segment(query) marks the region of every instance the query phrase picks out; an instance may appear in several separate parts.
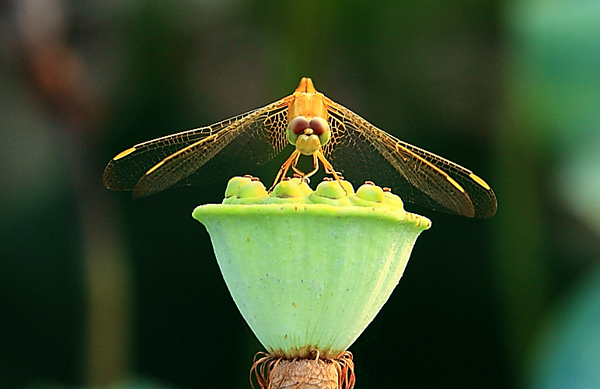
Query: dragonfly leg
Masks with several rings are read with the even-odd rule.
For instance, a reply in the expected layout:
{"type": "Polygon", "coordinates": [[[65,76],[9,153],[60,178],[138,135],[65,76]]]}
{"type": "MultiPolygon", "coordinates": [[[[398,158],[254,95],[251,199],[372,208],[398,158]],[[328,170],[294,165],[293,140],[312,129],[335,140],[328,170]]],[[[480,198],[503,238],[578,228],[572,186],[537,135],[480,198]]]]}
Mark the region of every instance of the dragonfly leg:
{"type": "Polygon", "coordinates": [[[321,150],[317,150],[319,151],[315,152],[314,157],[319,159],[322,163],[326,174],[332,174],[335,179],[343,190],[346,191],[344,187],[341,182],[342,179],[340,177],[333,167],[331,163],[326,159],[321,150]]]}
{"type": "Polygon", "coordinates": [[[295,150],[285,162],[284,162],[279,170],[277,175],[269,191],[270,193],[278,183],[286,176],[288,171],[291,166],[294,171],[296,171],[295,167],[299,158],[301,154],[298,150],[295,150]]]}
{"type": "Polygon", "coordinates": [[[304,179],[308,179],[309,178],[316,173],[319,169],[319,163],[317,158],[315,154],[313,154],[313,165],[314,169],[310,172],[309,173],[305,173],[301,171],[294,165],[293,164],[292,169],[304,179]]]}

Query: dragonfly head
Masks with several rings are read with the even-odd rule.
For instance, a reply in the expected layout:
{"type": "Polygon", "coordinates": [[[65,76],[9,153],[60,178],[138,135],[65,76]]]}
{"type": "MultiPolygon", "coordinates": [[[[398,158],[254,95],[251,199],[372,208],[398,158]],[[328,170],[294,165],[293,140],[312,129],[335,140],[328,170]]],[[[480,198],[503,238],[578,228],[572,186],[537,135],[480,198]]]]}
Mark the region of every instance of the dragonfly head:
{"type": "Polygon", "coordinates": [[[329,125],[325,119],[318,117],[307,118],[303,116],[297,116],[289,122],[286,134],[288,140],[292,145],[296,146],[296,149],[305,155],[312,155],[328,142],[331,136],[329,125]]]}

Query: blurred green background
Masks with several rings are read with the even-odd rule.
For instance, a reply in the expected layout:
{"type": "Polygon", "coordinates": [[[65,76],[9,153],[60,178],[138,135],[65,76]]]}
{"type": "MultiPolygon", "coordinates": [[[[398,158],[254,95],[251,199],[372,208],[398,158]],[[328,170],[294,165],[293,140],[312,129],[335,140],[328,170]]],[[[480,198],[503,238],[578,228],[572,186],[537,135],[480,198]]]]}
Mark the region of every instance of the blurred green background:
{"type": "MultiPolygon", "coordinates": [[[[492,185],[499,199],[499,213],[490,220],[471,220],[407,205],[407,209],[431,217],[434,226],[419,238],[405,275],[387,305],[351,349],[355,356],[357,388],[600,388],[600,151],[600,0],[539,0],[337,1],[148,0],[132,1],[4,0],[0,2],[0,374],[1,388],[246,388],[253,353],[262,350],[235,307],[218,270],[206,230],[190,216],[195,205],[220,201],[226,184],[172,189],[141,200],[102,187],[103,166],[117,153],[141,141],[209,124],[261,106],[291,93],[302,76],[312,77],[318,90],[396,136],[470,168],[492,185]]],[[[268,183],[276,167],[261,178],[268,183]]]]}

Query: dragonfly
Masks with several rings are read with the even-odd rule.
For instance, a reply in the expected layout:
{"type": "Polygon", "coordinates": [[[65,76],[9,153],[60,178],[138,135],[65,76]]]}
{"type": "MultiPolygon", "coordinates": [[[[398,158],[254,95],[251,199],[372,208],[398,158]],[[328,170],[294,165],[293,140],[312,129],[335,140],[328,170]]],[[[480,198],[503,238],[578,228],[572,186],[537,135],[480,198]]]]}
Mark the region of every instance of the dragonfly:
{"type": "Polygon", "coordinates": [[[242,175],[270,161],[287,148],[293,150],[276,175],[274,185],[291,173],[307,178],[316,173],[322,164],[325,172],[338,181],[343,177],[352,182],[372,181],[391,188],[405,201],[448,213],[471,217],[485,218],[493,216],[497,209],[497,200],[492,188],[481,178],[468,169],[437,155],[403,141],[378,128],[352,111],[317,91],[311,79],[303,77],[294,93],[267,105],[208,126],[181,132],[137,144],[116,155],[108,164],[102,177],[106,188],[118,190],[132,190],[135,198],[147,196],[175,186],[204,184],[226,180],[235,175],[242,175]],[[305,174],[297,165],[301,155],[313,158],[313,170],[305,174]]]}

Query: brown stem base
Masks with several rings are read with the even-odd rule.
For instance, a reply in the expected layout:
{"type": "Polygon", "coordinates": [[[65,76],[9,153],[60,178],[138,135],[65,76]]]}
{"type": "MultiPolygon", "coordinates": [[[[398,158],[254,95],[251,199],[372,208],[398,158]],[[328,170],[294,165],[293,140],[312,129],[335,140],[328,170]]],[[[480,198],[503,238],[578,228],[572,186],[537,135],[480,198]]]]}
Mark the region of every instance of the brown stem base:
{"type": "Polygon", "coordinates": [[[315,351],[315,359],[286,359],[272,356],[262,352],[256,354],[250,373],[254,376],[261,389],[353,389],[355,381],[353,358],[351,353],[347,351],[338,358],[329,358],[323,359],[319,358],[319,353],[315,351]]]}

